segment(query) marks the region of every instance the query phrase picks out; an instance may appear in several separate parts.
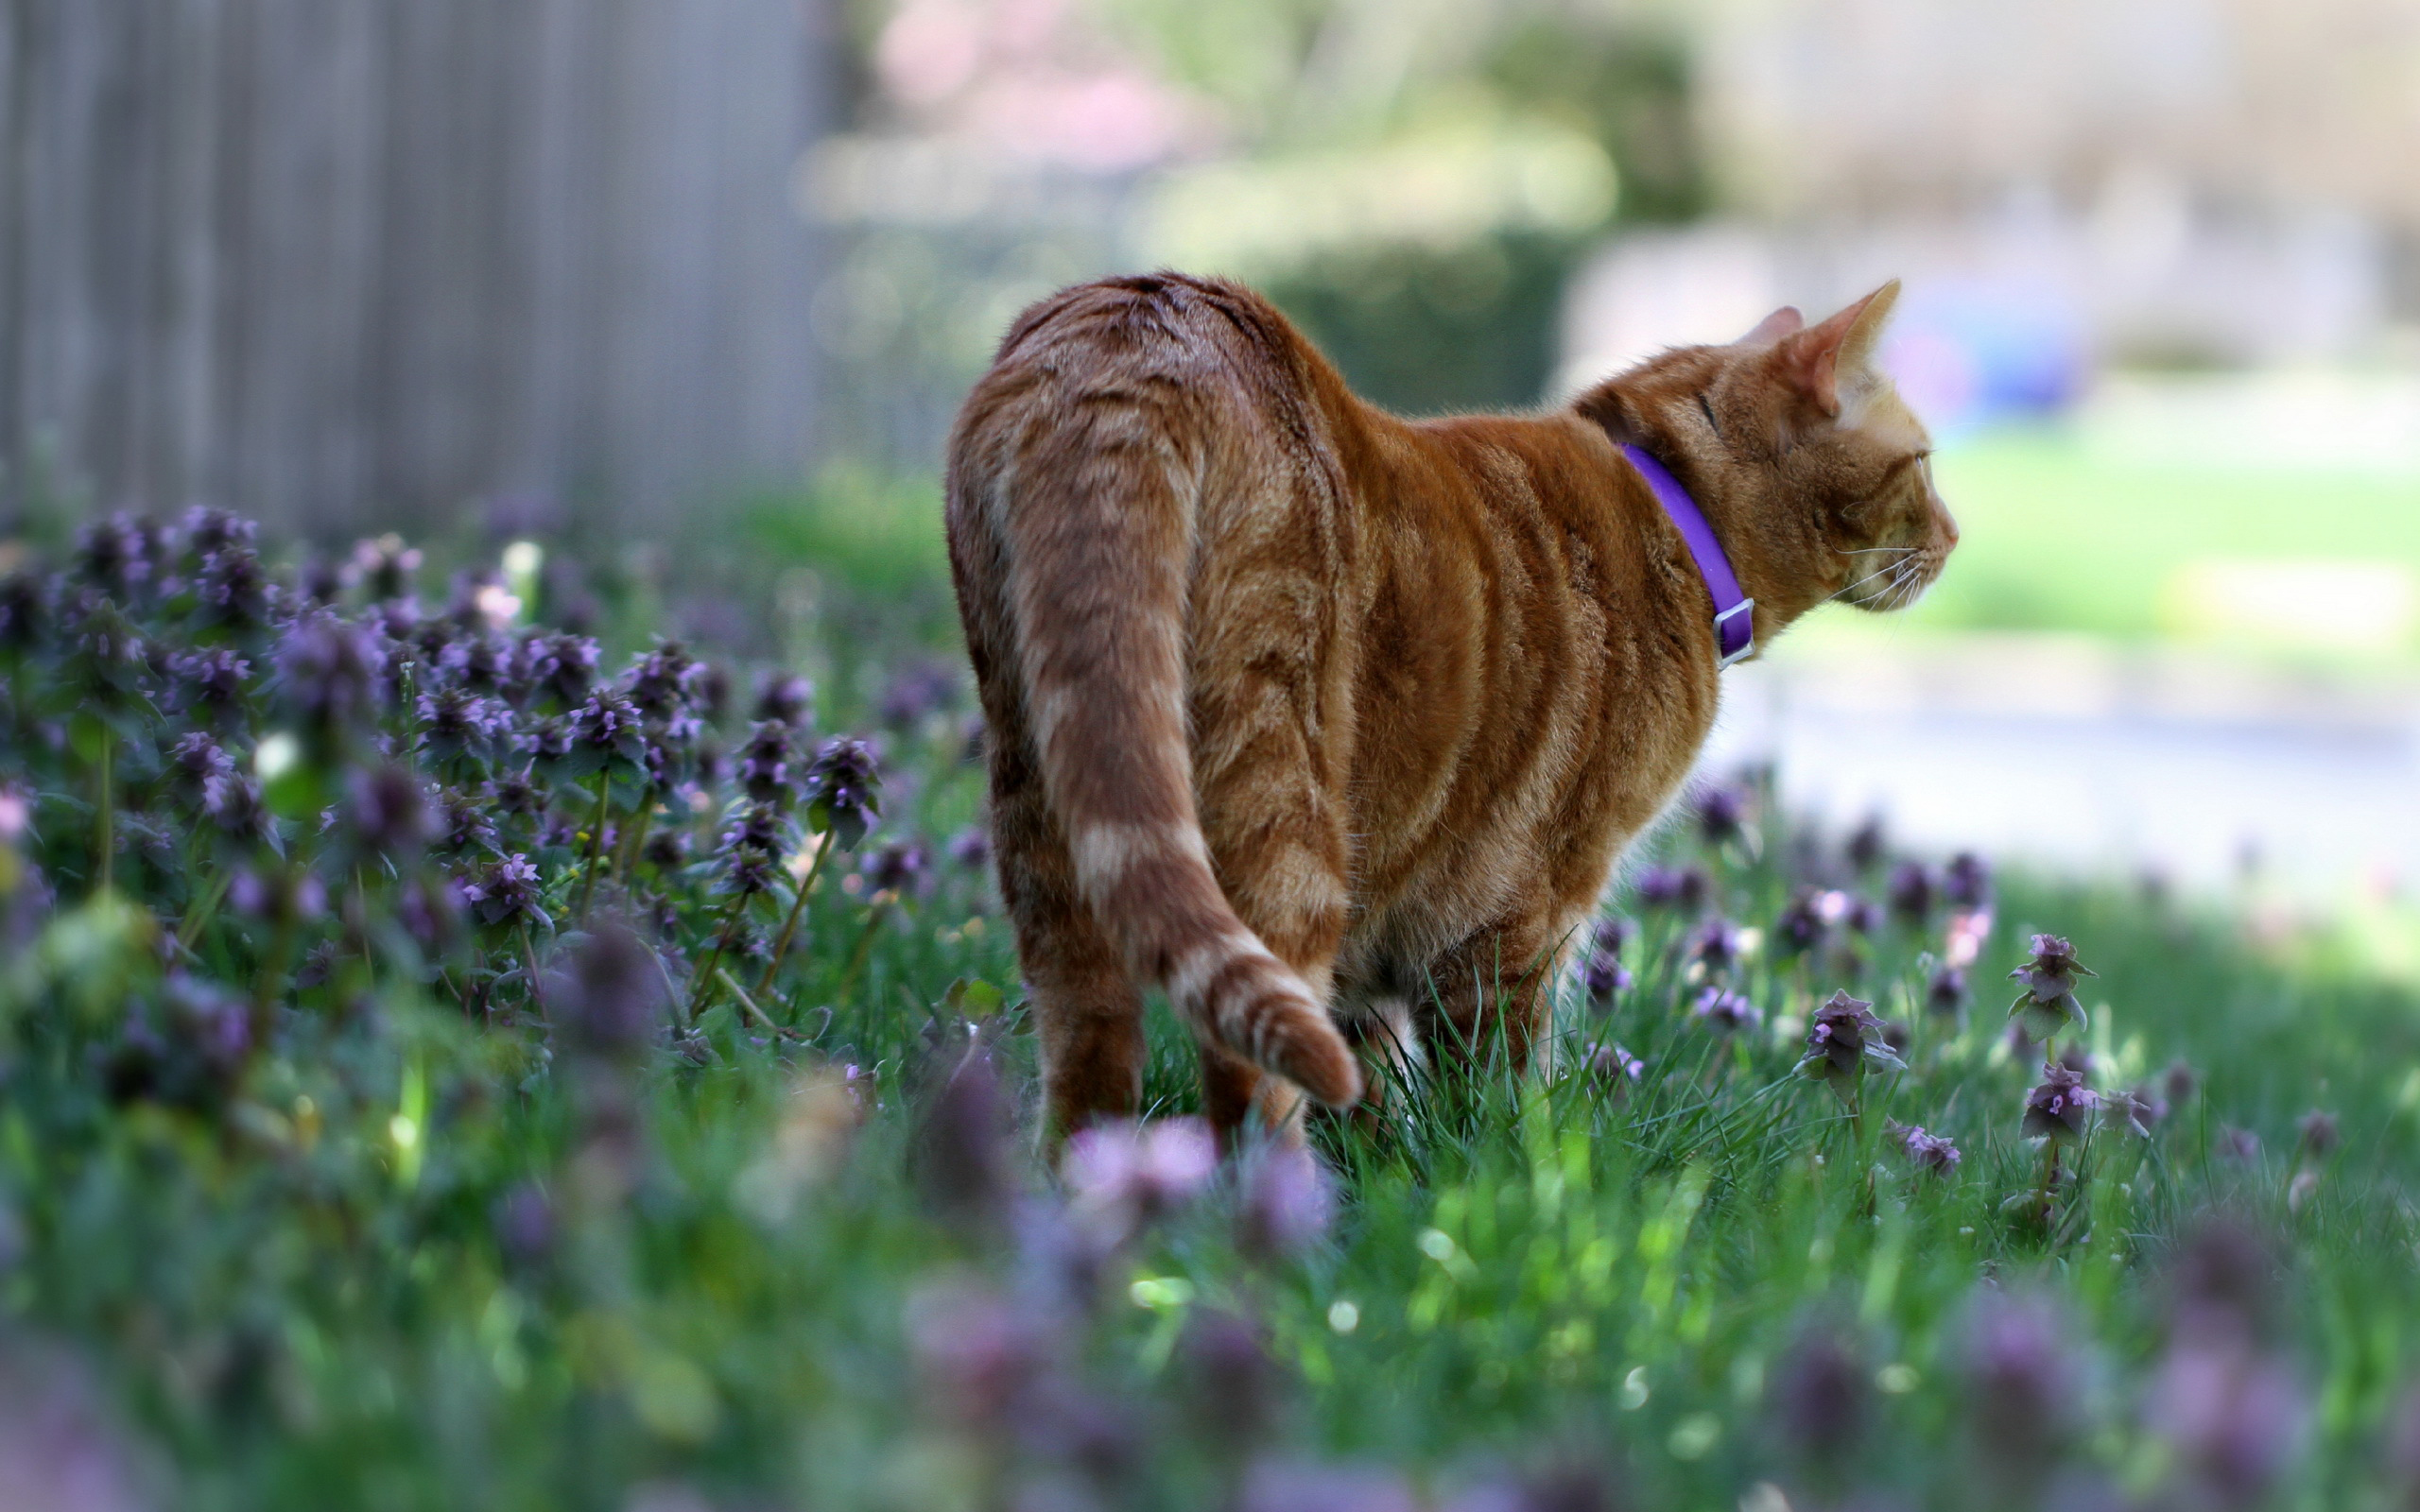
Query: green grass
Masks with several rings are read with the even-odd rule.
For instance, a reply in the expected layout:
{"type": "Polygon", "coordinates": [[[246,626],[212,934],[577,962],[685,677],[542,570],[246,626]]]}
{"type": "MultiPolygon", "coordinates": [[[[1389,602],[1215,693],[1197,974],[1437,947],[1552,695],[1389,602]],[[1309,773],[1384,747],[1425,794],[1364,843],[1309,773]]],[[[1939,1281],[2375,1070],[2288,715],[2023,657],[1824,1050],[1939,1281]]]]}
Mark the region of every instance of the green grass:
{"type": "MultiPolygon", "coordinates": [[[[2385,1507],[2395,1404],[2420,1377],[2420,1000],[2332,936],[2286,934],[2130,890],[2005,877],[1963,1020],[1922,1005],[1933,956],[1946,948],[1940,912],[1864,936],[1833,929],[1812,957],[1779,955],[1775,926],[1812,886],[1879,894],[1883,874],[1801,843],[1786,815],[1715,848],[1676,829],[1649,849],[1712,882],[1707,907],[1762,934],[1729,973],[1768,1017],[1722,1040],[1688,1012],[1701,987],[1679,946],[1700,919],[1637,910],[1634,982],[1607,1009],[1560,982],[1552,1064],[1518,1075],[1487,1054],[1394,1078],[1384,1113],[1321,1122],[1313,1137],[1340,1196],[1334,1224],[1300,1252],[1253,1259],[1235,1242],[1239,1189],[1269,1178],[1230,1173],[1121,1238],[1101,1223],[1104,1191],[1056,1187],[1036,1155],[1032,1030],[997,900],[981,872],[938,866],[925,885],[879,896],[853,857],[810,895],[798,949],[769,969],[750,954],[782,912],[731,891],[736,778],[660,711],[648,717],[666,765],[613,755],[609,782],[541,756],[533,809],[493,796],[527,756],[447,747],[411,699],[378,693],[351,722],[296,700],[310,690],[302,634],[266,617],[233,624],[173,593],[128,587],[146,637],[238,647],[252,661],[239,699],[208,715],[175,671],[112,651],[113,614],[80,595],[108,577],[96,556],[10,625],[0,709],[0,1424],[31,1419],[36,1379],[97,1463],[152,1455],[176,1505],[211,1509],[1250,1507],[1359,1505],[1338,1491],[1282,1499],[1275,1466],[1357,1466],[1442,1510],[1499,1475],[1583,1465],[1623,1489],[1624,1505],[1728,1508],[1767,1481],[1803,1512],[1856,1491],[1967,1509],[1983,1504],[1982,1452],[2011,1432],[2009,1392],[1980,1396],[1968,1346],[1986,1292],[2043,1298],[2055,1310],[2045,1380],[2062,1395],[2026,1466],[2135,1506],[2385,1507]],[[2004,1037],[2002,978],[2035,930],[2064,934],[2096,976],[2079,1037],[2104,1091],[2190,1062],[2201,1086],[2147,1140],[2101,1124],[2063,1160],[2049,1204],[2019,1120],[2040,1069],[2004,1037]],[[1909,1025],[1908,1070],[1868,1075],[1855,1108],[1799,1074],[1806,1017],[1835,988],[1909,1025]],[[2196,1500],[2176,1374],[2218,1370],[2264,1408],[2203,1448],[2283,1447],[2231,1503],[2196,1500]],[[393,761],[488,812],[484,844],[371,843],[353,782],[393,761]],[[409,886],[497,877],[496,853],[527,850],[544,917],[476,916],[415,943],[409,886]],[[2270,1246],[2246,1297],[2176,1308],[2178,1255],[2217,1213],[2270,1246]],[[269,817],[235,826],[193,797],[171,751],[203,729],[262,774],[269,817]],[[577,971],[603,955],[578,902],[629,911],[662,946],[661,963],[580,988],[577,971]],[[593,812],[688,836],[690,859],[582,843],[593,812]],[[1958,1143],[1948,1176],[1893,1153],[1892,1121],[1920,1124],[1958,1143]],[[260,885],[324,887],[325,907],[281,910],[216,880],[240,871],[260,885]],[[272,775],[252,755],[279,729],[305,729],[297,764],[272,775]],[[1589,1046],[1616,1040],[1645,1063],[1635,1081],[1592,1065],[1589,1046]],[[739,991],[700,988],[708,961],[744,960],[739,991]],[[2307,1147],[2297,1121],[2335,1114],[2342,1140],[2307,1147]],[[112,885],[98,885],[96,834],[113,836],[112,885]]],[[[982,798],[959,720],[965,692],[886,733],[883,827],[874,839],[942,838],[976,819],[982,798]]],[[[880,669],[933,654],[909,621],[869,615],[843,696],[818,703],[827,729],[873,703],[880,669]]],[[[1155,1121],[1195,1106],[1192,1052],[1156,1008],[1145,1088],[1155,1121]]],[[[409,677],[444,691],[469,632],[430,619],[395,642],[409,677]]],[[[531,729],[577,700],[498,675],[494,695],[531,729]]],[[[45,1446],[0,1431],[0,1486],[45,1446]]],[[[737,696],[702,737],[751,738],[737,696]]],[[[834,648],[826,599],[805,643],[834,648]]]]}
{"type": "Polygon", "coordinates": [[[1946,446],[1936,457],[1937,487],[1960,521],[1962,540],[1951,569],[1908,621],[1946,629],[2048,629],[2147,640],[2164,633],[2158,608],[2163,586],[2176,568],[2200,558],[2383,560],[2420,571],[2420,477],[2329,466],[2324,457],[2294,469],[2126,459],[2068,430],[1991,432],[1946,446]]]}

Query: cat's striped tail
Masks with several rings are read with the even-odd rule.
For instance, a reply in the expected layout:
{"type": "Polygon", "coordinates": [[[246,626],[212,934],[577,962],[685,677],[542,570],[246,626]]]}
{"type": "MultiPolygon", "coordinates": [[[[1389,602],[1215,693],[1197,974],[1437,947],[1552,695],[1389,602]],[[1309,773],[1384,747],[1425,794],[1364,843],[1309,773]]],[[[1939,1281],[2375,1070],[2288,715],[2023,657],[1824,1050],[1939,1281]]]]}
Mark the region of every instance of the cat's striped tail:
{"type": "Polygon", "coordinates": [[[1046,799],[1067,839],[1079,892],[1138,981],[1164,987],[1176,1011],[1201,1034],[1332,1106],[1348,1106],[1360,1095],[1360,1070],[1317,993],[1240,920],[1216,879],[1195,804],[1187,730],[1184,626],[1195,504],[1191,485],[1174,476],[1164,436],[1137,405],[1047,403],[1049,418],[989,438],[1003,448],[973,505],[998,543],[1028,734],[1044,774],[1046,799]]]}

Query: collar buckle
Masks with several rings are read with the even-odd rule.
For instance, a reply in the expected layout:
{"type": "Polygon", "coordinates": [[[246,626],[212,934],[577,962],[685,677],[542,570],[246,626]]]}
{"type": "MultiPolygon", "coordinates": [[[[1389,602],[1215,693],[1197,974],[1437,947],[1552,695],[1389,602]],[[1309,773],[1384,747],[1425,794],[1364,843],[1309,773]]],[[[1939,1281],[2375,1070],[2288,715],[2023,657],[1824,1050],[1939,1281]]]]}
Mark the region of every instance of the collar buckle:
{"type": "Polygon", "coordinates": [[[1730,622],[1743,615],[1752,615],[1755,603],[1753,598],[1744,598],[1730,608],[1716,614],[1713,621],[1719,656],[1718,672],[1756,654],[1752,616],[1747,622],[1737,649],[1723,654],[1721,648],[1726,639],[1730,622]]]}

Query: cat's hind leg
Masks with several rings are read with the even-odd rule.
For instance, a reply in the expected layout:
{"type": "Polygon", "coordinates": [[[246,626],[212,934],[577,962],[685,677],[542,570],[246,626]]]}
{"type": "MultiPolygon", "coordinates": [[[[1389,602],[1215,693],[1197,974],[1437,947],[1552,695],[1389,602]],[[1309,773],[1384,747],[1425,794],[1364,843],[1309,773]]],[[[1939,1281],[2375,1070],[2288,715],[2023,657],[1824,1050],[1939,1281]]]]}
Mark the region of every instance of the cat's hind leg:
{"type": "Polygon", "coordinates": [[[1529,1070],[1548,1025],[1551,1002],[1546,989],[1557,967],[1562,934],[1552,920],[1542,916],[1516,919],[1478,932],[1428,962],[1412,1007],[1422,1040],[1433,1066],[1482,1064],[1500,1057],[1515,1073],[1529,1070]]]}
{"type": "MultiPolygon", "coordinates": [[[[1314,788],[1302,766],[1262,765],[1253,771],[1229,767],[1206,783],[1200,802],[1217,879],[1239,919],[1325,1004],[1349,914],[1344,839],[1330,804],[1314,788]]],[[[1284,1144],[1301,1144],[1305,1100],[1300,1090],[1198,1036],[1202,1051],[1203,1112],[1231,1150],[1254,1123],[1284,1144]]]]}
{"type": "Polygon", "coordinates": [[[1094,1122],[1138,1115],[1146,1050],[1143,999],[1115,944],[1079,895],[1073,864],[1062,830],[1048,811],[1039,775],[1020,751],[1011,747],[994,755],[992,825],[1003,897],[1014,925],[1040,1051],[1045,1101],[1045,1138],[1053,1152],[1071,1133],[1094,1122]]]}

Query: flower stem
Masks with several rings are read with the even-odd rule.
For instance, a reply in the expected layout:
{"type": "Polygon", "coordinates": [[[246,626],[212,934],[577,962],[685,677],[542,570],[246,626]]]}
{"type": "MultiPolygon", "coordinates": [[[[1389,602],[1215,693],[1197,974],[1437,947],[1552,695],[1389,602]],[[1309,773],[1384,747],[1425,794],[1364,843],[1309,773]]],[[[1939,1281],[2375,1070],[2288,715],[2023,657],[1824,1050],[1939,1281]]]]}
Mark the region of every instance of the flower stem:
{"type": "Polygon", "coordinates": [[[577,913],[579,922],[583,926],[587,922],[598,868],[608,810],[608,797],[610,790],[610,775],[601,771],[596,776],[596,806],[593,820],[580,898],[577,913]]]}
{"type": "Polygon", "coordinates": [[[706,961],[697,973],[696,984],[686,1016],[693,1025],[710,1002],[718,976],[717,968],[725,949],[735,934],[740,915],[748,901],[748,894],[743,893],[735,895],[724,915],[706,961]]]}
{"type": "Polygon", "coordinates": [[[756,990],[760,996],[769,992],[800,924],[810,894],[831,851],[838,847],[834,837],[828,833],[818,837],[818,848],[807,873],[799,883],[795,898],[756,990]]]}
{"type": "Polygon", "coordinates": [[[95,892],[106,892],[112,889],[113,877],[114,828],[112,771],[115,737],[112,730],[104,723],[101,728],[97,770],[96,835],[95,892]]]}
{"type": "Polygon", "coordinates": [[[525,916],[517,924],[524,969],[527,973],[528,995],[531,1005],[536,1009],[542,1022],[546,1020],[547,1016],[541,987],[538,964],[529,935],[527,920],[525,916]]]}
{"type": "Polygon", "coordinates": [[[890,906],[890,901],[878,893],[832,996],[835,1002],[842,1000],[866,964],[870,955],[875,931],[890,906]]]}
{"type": "Polygon", "coordinates": [[[642,796],[637,816],[631,827],[631,833],[623,841],[618,850],[614,872],[627,885],[632,878],[652,820],[656,790],[651,784],[642,796]]]}

